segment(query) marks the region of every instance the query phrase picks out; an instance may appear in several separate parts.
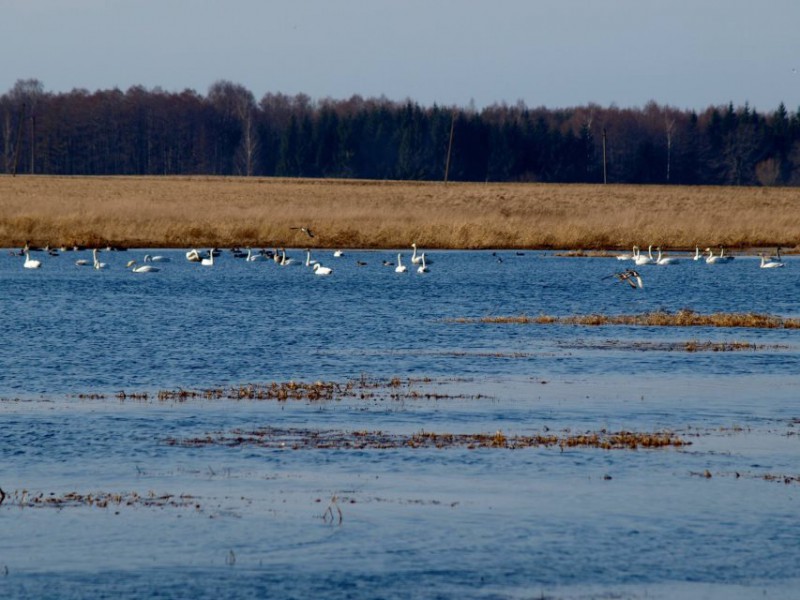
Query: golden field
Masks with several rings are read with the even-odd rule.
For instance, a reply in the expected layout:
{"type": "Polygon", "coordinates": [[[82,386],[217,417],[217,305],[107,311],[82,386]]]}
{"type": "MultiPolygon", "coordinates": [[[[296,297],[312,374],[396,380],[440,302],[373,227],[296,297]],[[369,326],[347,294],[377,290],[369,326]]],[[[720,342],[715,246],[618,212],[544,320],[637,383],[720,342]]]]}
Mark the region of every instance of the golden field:
{"type": "Polygon", "coordinates": [[[800,188],[774,188],[460,183],[205,177],[104,177],[0,176],[0,247],[18,247],[28,241],[33,245],[160,247],[301,246],[306,247],[383,248],[408,247],[412,241],[426,248],[628,249],[633,245],[660,245],[665,249],[693,250],[695,245],[745,248],[779,245],[789,249],[800,247],[800,188]],[[314,239],[291,227],[306,226],[316,233],[314,239]]]}

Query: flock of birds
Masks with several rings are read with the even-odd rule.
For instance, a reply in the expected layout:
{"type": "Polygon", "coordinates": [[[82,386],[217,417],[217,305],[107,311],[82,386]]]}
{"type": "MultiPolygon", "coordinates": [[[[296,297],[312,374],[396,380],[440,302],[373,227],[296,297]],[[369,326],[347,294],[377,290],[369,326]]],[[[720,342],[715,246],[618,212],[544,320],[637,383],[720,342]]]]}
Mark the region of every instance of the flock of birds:
{"type": "MultiPolygon", "coordinates": [[[[665,266],[679,263],[682,259],[663,255],[660,247],[656,247],[657,256],[653,256],[653,246],[649,245],[647,254],[643,254],[638,246],[633,246],[631,253],[626,253],[615,256],[620,261],[633,261],[636,266],[655,265],[665,266]]],[[[724,249],[721,245],[719,254],[715,254],[710,247],[701,253],[699,246],[696,246],[694,256],[690,258],[695,262],[703,261],[707,264],[724,264],[734,260],[734,256],[725,254],[724,249]]],[[[643,281],[640,273],[634,269],[628,268],[623,271],[614,273],[603,279],[614,278],[627,283],[634,289],[643,288],[643,281]]],[[[775,256],[769,256],[763,253],[760,254],[760,268],[780,268],[785,266],[781,254],[781,248],[777,247],[775,256]]]]}
{"type": "MultiPolygon", "coordinates": [[[[653,254],[653,246],[649,245],[646,255],[638,246],[633,246],[631,253],[616,255],[618,261],[632,261],[635,266],[655,265],[664,266],[677,264],[685,259],[664,255],[660,247],[655,247],[656,255],[653,254]]],[[[289,257],[284,248],[271,250],[262,249],[254,253],[249,247],[246,252],[234,247],[231,252],[235,258],[243,259],[248,262],[265,261],[272,261],[281,266],[300,264],[295,258],[289,257]]],[[[143,259],[143,265],[134,260],[127,261],[126,268],[135,273],[147,273],[158,272],[161,268],[152,264],[170,262],[170,257],[146,254],[143,259]]],[[[710,247],[701,252],[698,245],[691,260],[698,262],[703,261],[708,264],[724,264],[734,260],[734,256],[726,254],[722,245],[717,255],[710,247]]],[[[206,251],[193,249],[186,252],[186,259],[190,262],[195,262],[205,267],[213,267],[221,251],[213,248],[206,251]]],[[[640,289],[644,287],[641,273],[633,268],[627,268],[622,271],[613,273],[602,279],[614,278],[629,285],[632,289],[640,289]]],[[[428,273],[431,262],[424,252],[418,253],[417,244],[412,242],[411,247],[413,251],[410,260],[410,266],[420,273],[428,273]]],[[[306,248],[304,266],[311,268],[314,274],[320,276],[330,276],[334,271],[333,267],[323,265],[317,260],[311,258],[311,250],[306,248]]],[[[780,268],[785,266],[781,256],[781,248],[778,247],[774,256],[761,254],[760,268],[780,268]]],[[[76,266],[100,270],[108,268],[108,263],[100,261],[96,247],[92,252],[92,261],[82,258],[75,261],[76,266]]],[[[24,248],[12,254],[26,257],[22,267],[29,269],[37,269],[42,267],[42,261],[30,257],[31,248],[27,242],[24,248]]],[[[398,253],[396,263],[383,259],[382,264],[387,267],[393,267],[396,273],[407,273],[410,267],[402,263],[403,255],[398,253]]],[[[292,227],[311,238],[316,237],[310,228],[304,227],[292,227]]],[[[60,251],[46,247],[36,250],[43,250],[52,256],[58,256],[60,251]]],[[[333,258],[342,258],[345,252],[337,250],[332,253],[333,258]]],[[[366,266],[366,262],[357,259],[357,266],[366,266]]]]}
{"type": "MultiPolygon", "coordinates": [[[[301,264],[296,259],[288,256],[284,248],[271,250],[262,249],[254,253],[249,247],[246,252],[237,248],[232,248],[231,252],[234,258],[239,258],[249,262],[272,261],[281,266],[301,264]]],[[[146,254],[143,259],[144,264],[140,264],[135,260],[128,261],[125,267],[135,273],[147,273],[158,272],[161,268],[151,263],[162,263],[171,262],[171,257],[146,254]]],[[[60,252],[67,252],[67,247],[57,250],[47,247],[34,249],[27,244],[18,252],[11,252],[12,255],[26,257],[22,267],[29,269],[40,269],[43,261],[31,258],[31,250],[43,250],[50,256],[58,256],[60,252]]],[[[205,267],[214,267],[216,257],[220,257],[221,251],[215,247],[204,251],[193,249],[186,252],[186,259],[190,262],[197,263],[205,267]]],[[[431,262],[423,251],[418,254],[416,242],[411,245],[413,251],[410,260],[411,266],[419,273],[428,273],[431,262]]],[[[329,276],[335,271],[332,267],[324,266],[317,260],[311,258],[311,249],[306,249],[303,265],[312,269],[314,274],[320,276],[329,276]]],[[[92,249],[92,260],[82,258],[75,261],[77,267],[90,267],[97,270],[107,269],[109,265],[99,259],[98,248],[92,249]]],[[[397,264],[384,260],[382,265],[393,268],[396,273],[407,273],[409,268],[402,261],[403,253],[397,253],[397,264]]],[[[336,250],[331,254],[335,258],[341,258],[346,254],[341,250],[336,250]]],[[[297,228],[310,237],[315,237],[309,228],[297,228]]],[[[368,264],[358,259],[355,264],[360,267],[368,264]]],[[[108,251],[115,250],[109,247],[108,251]]]]}

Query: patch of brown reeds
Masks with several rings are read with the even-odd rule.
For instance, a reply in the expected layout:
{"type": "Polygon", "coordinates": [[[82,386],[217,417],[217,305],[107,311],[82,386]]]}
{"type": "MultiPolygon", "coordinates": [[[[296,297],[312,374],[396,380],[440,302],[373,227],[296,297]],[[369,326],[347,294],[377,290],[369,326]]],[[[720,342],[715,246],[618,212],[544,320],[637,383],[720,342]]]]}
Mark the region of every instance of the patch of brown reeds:
{"type": "Polygon", "coordinates": [[[616,249],[652,243],[670,249],[692,250],[696,246],[759,247],[779,245],[790,249],[800,244],[800,189],[774,188],[461,183],[211,177],[102,177],[0,176],[0,247],[19,247],[29,240],[34,245],[123,246],[127,247],[292,246],[371,248],[408,247],[412,241],[429,248],[533,248],[616,249]],[[313,238],[290,228],[307,225],[318,234],[313,238]],[[724,206],[725,210],[709,210],[707,206],[724,206]]]}
{"type": "Polygon", "coordinates": [[[692,340],[681,342],[675,342],[615,340],[607,340],[600,342],[571,341],[559,344],[559,347],[573,349],[658,351],[663,352],[675,351],[696,352],[726,352],[785,349],[789,346],[776,344],[767,345],[741,341],[719,342],[692,340]]]}
{"type": "Polygon", "coordinates": [[[785,329],[800,329],[800,319],[786,318],[767,314],[753,313],[720,313],[702,314],[689,310],[681,310],[674,313],[663,311],[657,311],[639,314],[617,315],[596,314],[565,316],[540,315],[536,316],[523,315],[509,316],[488,316],[477,318],[460,318],[448,319],[450,323],[524,324],[598,326],[613,325],[663,327],[711,327],[734,328],[785,329]]]}
{"type": "Polygon", "coordinates": [[[274,449],[335,449],[378,450],[408,448],[434,448],[438,449],[459,448],[473,449],[488,448],[520,449],[533,447],[592,448],[608,450],[621,449],[652,449],[668,447],[682,447],[691,443],[671,432],[635,432],[627,431],[609,432],[605,430],[575,434],[567,432],[563,434],[506,435],[501,432],[469,434],[437,433],[423,431],[409,435],[388,433],[380,431],[346,431],[307,429],[286,429],[266,427],[250,431],[234,430],[229,433],[212,434],[202,437],[179,440],[175,438],[168,439],[167,444],[175,446],[200,447],[213,445],[232,446],[252,445],[274,449]]]}

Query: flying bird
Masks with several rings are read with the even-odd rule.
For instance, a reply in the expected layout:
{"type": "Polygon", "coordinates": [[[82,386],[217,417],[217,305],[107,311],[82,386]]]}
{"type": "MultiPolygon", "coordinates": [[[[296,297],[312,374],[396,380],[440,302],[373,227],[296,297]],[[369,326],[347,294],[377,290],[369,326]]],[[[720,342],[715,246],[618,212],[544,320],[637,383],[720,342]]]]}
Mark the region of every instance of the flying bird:
{"type": "Polygon", "coordinates": [[[299,230],[305,233],[308,237],[312,238],[315,237],[313,232],[312,232],[310,228],[304,227],[291,227],[291,229],[295,230],[299,230]]]}
{"type": "Polygon", "coordinates": [[[615,277],[622,282],[626,282],[633,288],[643,288],[643,282],[638,272],[632,269],[627,269],[621,272],[612,274],[603,278],[605,279],[615,277]]]}

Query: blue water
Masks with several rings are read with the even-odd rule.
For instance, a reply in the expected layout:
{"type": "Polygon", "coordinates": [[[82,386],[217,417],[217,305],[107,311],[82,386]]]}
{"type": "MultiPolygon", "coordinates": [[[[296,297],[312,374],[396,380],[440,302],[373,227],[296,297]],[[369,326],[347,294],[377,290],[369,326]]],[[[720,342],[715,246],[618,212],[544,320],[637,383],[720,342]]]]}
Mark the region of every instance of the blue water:
{"type": "Polygon", "coordinates": [[[133,274],[123,266],[144,251],[101,253],[105,271],[74,266],[88,252],[44,258],[41,270],[23,270],[20,257],[0,256],[0,489],[37,494],[150,492],[194,495],[200,507],[36,508],[8,498],[0,508],[0,589],[18,597],[477,597],[481,598],[552,597],[792,597],[800,578],[799,482],[779,483],[763,476],[798,476],[800,354],[797,330],[593,327],[458,323],[451,319],[491,315],[621,313],[684,309],[800,316],[800,263],[789,257],[784,269],[761,270],[753,257],[713,266],[688,260],[671,267],[640,267],[645,287],[636,291],[608,276],[628,265],[609,258],[564,258],[549,252],[433,252],[429,274],[397,274],[381,261],[396,261],[396,252],[314,253],[334,274],[318,278],[307,267],[245,262],[224,251],[211,269],[186,261],[183,250],[158,251],[172,259],[158,273],[133,274]],[[252,446],[170,446],[167,441],[267,426],[316,430],[525,434],[606,429],[673,430],[693,443],[685,448],[647,451],[536,448],[521,450],[276,450],[252,446]],[[156,401],[158,390],[201,389],[291,381],[344,381],[402,379],[404,390],[441,395],[336,399],[331,402],[227,400],[156,401]],[[687,352],[667,349],[689,340],[757,343],[756,350],[687,352]],[[341,525],[322,518],[334,495],[344,517],[341,525]],[[148,400],[130,400],[130,394],[146,392],[148,400]]]}

